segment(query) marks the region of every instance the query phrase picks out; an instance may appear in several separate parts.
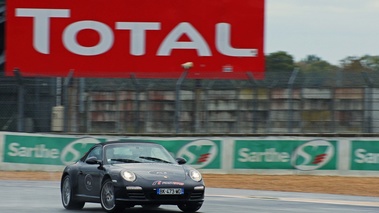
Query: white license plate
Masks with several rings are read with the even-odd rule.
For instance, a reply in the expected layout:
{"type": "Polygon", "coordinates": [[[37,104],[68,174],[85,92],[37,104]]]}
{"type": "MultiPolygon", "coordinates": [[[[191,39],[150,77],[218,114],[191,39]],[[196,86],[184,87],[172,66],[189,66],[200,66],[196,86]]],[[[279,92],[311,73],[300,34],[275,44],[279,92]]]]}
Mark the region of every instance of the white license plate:
{"type": "Polygon", "coordinates": [[[181,188],[160,188],[157,190],[157,194],[162,195],[179,195],[184,194],[184,190],[181,188]]]}

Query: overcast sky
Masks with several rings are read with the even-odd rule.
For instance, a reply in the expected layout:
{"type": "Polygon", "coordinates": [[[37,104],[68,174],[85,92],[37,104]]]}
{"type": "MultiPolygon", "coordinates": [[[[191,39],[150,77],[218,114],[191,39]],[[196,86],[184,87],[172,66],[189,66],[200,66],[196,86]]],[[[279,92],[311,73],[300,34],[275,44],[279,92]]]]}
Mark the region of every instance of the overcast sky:
{"type": "Polygon", "coordinates": [[[280,51],[285,51],[294,57],[296,62],[311,54],[316,55],[325,60],[333,64],[338,65],[340,60],[348,56],[379,55],[379,0],[266,0],[265,47],[265,54],[280,51]]]}

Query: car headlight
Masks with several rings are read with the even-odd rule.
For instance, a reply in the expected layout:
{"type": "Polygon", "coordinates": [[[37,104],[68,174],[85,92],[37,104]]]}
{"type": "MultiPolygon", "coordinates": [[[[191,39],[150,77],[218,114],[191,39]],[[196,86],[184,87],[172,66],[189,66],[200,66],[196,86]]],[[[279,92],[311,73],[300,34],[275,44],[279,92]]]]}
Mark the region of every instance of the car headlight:
{"type": "Polygon", "coordinates": [[[121,176],[127,181],[132,182],[136,180],[136,176],[133,172],[127,171],[121,171],[121,176]]]}
{"type": "Polygon", "coordinates": [[[192,180],[199,182],[202,180],[202,176],[200,172],[196,170],[192,170],[189,172],[189,176],[190,176],[192,180]]]}

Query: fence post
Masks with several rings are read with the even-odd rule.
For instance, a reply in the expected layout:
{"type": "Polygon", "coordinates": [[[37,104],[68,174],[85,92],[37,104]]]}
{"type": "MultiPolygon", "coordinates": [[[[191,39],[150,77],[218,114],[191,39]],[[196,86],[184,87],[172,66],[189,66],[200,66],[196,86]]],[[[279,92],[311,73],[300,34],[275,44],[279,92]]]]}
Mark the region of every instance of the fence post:
{"type": "Polygon", "coordinates": [[[19,132],[23,132],[24,130],[24,116],[25,106],[24,108],[25,101],[25,97],[24,83],[23,78],[19,70],[19,69],[16,68],[13,72],[14,72],[15,77],[18,84],[18,101],[17,105],[18,107],[17,126],[17,131],[19,132]]]}
{"type": "Polygon", "coordinates": [[[135,117],[136,115],[135,124],[135,133],[139,133],[140,131],[140,98],[140,92],[141,88],[139,83],[137,79],[136,78],[134,73],[132,73],[131,76],[132,82],[136,90],[135,98],[136,102],[136,112],[135,117]]]}
{"type": "Polygon", "coordinates": [[[215,81],[210,81],[206,87],[205,85],[204,98],[204,102],[205,100],[206,104],[204,104],[204,113],[205,111],[204,120],[204,126],[203,128],[205,133],[209,133],[209,90],[211,90],[213,86],[214,82],[215,81]]]}
{"type": "Polygon", "coordinates": [[[68,75],[64,80],[64,86],[63,90],[64,94],[64,103],[63,101],[64,109],[64,132],[66,132],[68,131],[69,117],[68,118],[69,112],[68,114],[69,110],[68,91],[68,89],[71,83],[72,83],[72,79],[74,71],[72,70],[71,69],[68,75]]]}
{"type": "Polygon", "coordinates": [[[363,71],[362,73],[361,71],[362,76],[366,83],[367,84],[365,89],[364,104],[364,113],[363,130],[366,133],[372,133],[373,119],[372,115],[373,111],[373,94],[372,90],[373,84],[372,79],[370,79],[367,73],[363,71]]]}
{"type": "Polygon", "coordinates": [[[199,133],[202,128],[201,127],[201,99],[202,83],[201,79],[195,79],[195,123],[195,133],[199,133]]]}
{"type": "Polygon", "coordinates": [[[249,82],[252,87],[253,90],[254,88],[253,99],[253,103],[252,101],[253,107],[252,119],[253,127],[253,133],[256,133],[257,131],[257,122],[256,122],[258,107],[258,87],[257,89],[258,84],[254,78],[251,72],[249,72],[247,73],[249,80],[249,82]]]}
{"type": "Polygon", "coordinates": [[[293,127],[293,113],[294,115],[293,108],[293,86],[296,78],[299,71],[299,69],[297,68],[295,68],[292,73],[288,82],[288,86],[289,104],[289,112],[288,125],[288,129],[289,133],[292,133],[293,127]]]}
{"type": "Polygon", "coordinates": [[[87,126],[85,121],[87,118],[86,119],[85,98],[85,80],[84,78],[80,78],[79,81],[79,102],[79,110],[78,108],[79,114],[79,129],[78,127],[79,132],[85,132],[86,130],[86,126],[87,126]]]}

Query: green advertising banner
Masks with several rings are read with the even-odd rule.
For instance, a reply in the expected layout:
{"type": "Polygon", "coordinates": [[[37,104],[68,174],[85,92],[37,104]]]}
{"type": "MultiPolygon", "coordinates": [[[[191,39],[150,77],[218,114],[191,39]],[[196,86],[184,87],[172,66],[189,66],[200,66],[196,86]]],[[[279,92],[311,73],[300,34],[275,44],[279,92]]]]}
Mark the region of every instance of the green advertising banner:
{"type": "MultiPolygon", "coordinates": [[[[3,162],[10,163],[36,164],[51,165],[67,165],[76,161],[86,153],[90,147],[98,143],[107,141],[107,138],[80,137],[60,137],[46,136],[14,135],[10,134],[4,136],[4,157],[3,162]]],[[[142,139],[135,139],[129,138],[126,140],[141,141],[148,141],[157,143],[162,145],[176,157],[182,157],[186,159],[188,164],[195,168],[212,169],[221,169],[221,140],[193,139],[194,140],[187,139],[168,140],[162,139],[152,139],[148,140],[142,139]]]]}
{"type": "Polygon", "coordinates": [[[154,142],[162,145],[163,146],[176,157],[181,157],[186,159],[188,164],[195,168],[200,169],[221,169],[221,140],[197,139],[190,140],[188,139],[166,140],[155,139],[153,140],[149,140],[150,142],[154,142]]]}
{"type": "Polygon", "coordinates": [[[378,171],[379,169],[379,141],[377,140],[352,140],[351,143],[351,162],[350,169],[353,170],[361,170],[378,171]]]}
{"type": "Polygon", "coordinates": [[[38,136],[10,135],[5,135],[4,144],[4,157],[3,162],[12,163],[37,164],[52,165],[65,165],[73,162],[77,160],[92,146],[97,143],[107,141],[104,139],[98,139],[90,137],[85,137],[81,138],[75,137],[60,137],[38,136]]]}
{"type": "Polygon", "coordinates": [[[337,167],[337,142],[319,139],[315,140],[235,140],[234,159],[234,169],[295,169],[307,171],[314,170],[335,170],[337,167]]]}

